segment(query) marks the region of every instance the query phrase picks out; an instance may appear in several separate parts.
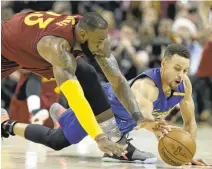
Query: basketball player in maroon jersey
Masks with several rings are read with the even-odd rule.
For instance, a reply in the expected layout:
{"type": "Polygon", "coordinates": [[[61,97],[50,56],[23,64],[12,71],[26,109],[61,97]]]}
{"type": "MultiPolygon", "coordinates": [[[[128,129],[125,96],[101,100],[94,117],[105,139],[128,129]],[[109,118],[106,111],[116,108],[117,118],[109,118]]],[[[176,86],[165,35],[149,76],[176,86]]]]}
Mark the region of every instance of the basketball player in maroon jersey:
{"type": "MultiPolygon", "coordinates": [[[[112,85],[114,91],[119,99],[138,124],[143,118],[134,97],[126,80],[121,73],[113,56],[110,51],[109,42],[107,38],[108,30],[107,22],[98,14],[94,12],[88,13],[82,17],[80,16],[75,16],[61,15],[50,12],[31,12],[27,13],[20,13],[15,15],[8,20],[2,23],[2,54],[1,58],[2,68],[2,79],[18,69],[24,69],[38,74],[48,79],[53,78],[54,77],[58,85],[68,101],[69,105],[74,111],[81,125],[86,131],[97,143],[100,149],[105,152],[112,155],[113,153],[119,156],[125,152],[126,147],[110,141],[98,124],[93,113],[91,108],[84,96],[83,91],[75,75],[76,65],[76,59],[81,57],[85,53],[86,56],[95,57],[101,68],[112,85]]],[[[113,117],[107,114],[106,116],[101,115],[98,122],[102,122],[113,117]]],[[[16,125],[16,121],[8,120],[6,126],[9,128],[16,125]]],[[[33,133],[33,127],[27,130],[29,133],[33,133]]],[[[2,133],[3,136],[8,136],[8,133],[2,133]]],[[[95,88],[90,89],[94,94],[95,88]]],[[[14,134],[12,130],[8,130],[13,134],[14,134]]]]}

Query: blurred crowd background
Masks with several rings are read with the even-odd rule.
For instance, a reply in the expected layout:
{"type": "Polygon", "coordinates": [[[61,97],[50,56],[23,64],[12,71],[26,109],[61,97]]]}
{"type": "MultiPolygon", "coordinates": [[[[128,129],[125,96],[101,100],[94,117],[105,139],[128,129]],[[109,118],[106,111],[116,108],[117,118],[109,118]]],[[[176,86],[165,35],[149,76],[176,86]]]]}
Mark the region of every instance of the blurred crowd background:
{"type": "MultiPolygon", "coordinates": [[[[1,21],[6,20],[16,13],[34,10],[47,11],[52,11],[63,14],[78,14],[82,15],[91,11],[98,11],[107,21],[109,25],[109,35],[111,42],[112,49],[120,67],[122,72],[128,80],[132,79],[138,74],[150,68],[159,67],[161,57],[166,46],[172,43],[179,43],[187,46],[191,54],[191,63],[189,72],[189,76],[192,82],[193,88],[193,96],[195,103],[195,107],[196,119],[198,122],[205,121],[212,123],[212,67],[209,66],[212,62],[212,2],[208,1],[204,2],[194,2],[184,0],[180,1],[153,1],[155,2],[146,1],[142,2],[138,1],[112,1],[108,2],[104,1],[53,1],[4,1],[1,2],[1,21]],[[203,58],[210,58],[207,60],[203,61],[203,58]]],[[[9,109],[11,99],[13,96],[20,76],[20,72],[16,72],[1,82],[1,91],[2,95],[1,102],[2,107],[9,109]]],[[[87,60],[98,70],[100,81],[107,81],[98,66],[94,60],[87,60]]],[[[175,121],[181,119],[177,108],[168,119],[175,121]]]]}

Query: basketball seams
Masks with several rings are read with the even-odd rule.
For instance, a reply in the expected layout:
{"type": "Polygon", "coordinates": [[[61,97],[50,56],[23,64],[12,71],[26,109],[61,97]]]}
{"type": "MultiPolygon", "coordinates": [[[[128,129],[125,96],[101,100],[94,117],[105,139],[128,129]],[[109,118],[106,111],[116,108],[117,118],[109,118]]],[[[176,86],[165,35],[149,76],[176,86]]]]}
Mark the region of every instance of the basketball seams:
{"type": "Polygon", "coordinates": [[[177,158],[169,152],[167,148],[166,148],[164,143],[162,139],[163,148],[165,148],[168,153],[173,157],[178,160],[184,163],[187,163],[187,161],[183,161],[177,158]]]}
{"type": "MultiPolygon", "coordinates": [[[[175,141],[181,145],[186,149],[187,149],[189,153],[190,153],[192,157],[194,156],[192,152],[186,147],[184,147],[186,146],[173,138],[170,137],[166,135],[166,137],[167,137],[175,141]]],[[[196,150],[195,149],[195,151],[196,151],[196,150]]]]}
{"type": "Polygon", "coordinates": [[[196,144],[196,143],[193,139],[188,133],[181,129],[180,131],[178,130],[173,130],[177,132],[182,132],[186,135],[190,137],[192,141],[196,144]]]}

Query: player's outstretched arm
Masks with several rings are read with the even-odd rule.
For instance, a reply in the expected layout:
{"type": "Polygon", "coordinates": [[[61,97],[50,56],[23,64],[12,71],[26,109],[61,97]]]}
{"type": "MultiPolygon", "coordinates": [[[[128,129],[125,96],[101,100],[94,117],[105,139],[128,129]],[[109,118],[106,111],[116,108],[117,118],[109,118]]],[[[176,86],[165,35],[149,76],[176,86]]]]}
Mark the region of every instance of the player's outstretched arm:
{"type": "Polygon", "coordinates": [[[69,105],[74,111],[81,124],[91,137],[95,138],[98,134],[103,134],[103,132],[96,121],[90,106],[84,96],[83,91],[75,75],[76,65],[76,61],[75,59],[70,52],[71,48],[68,42],[62,38],[57,38],[52,36],[48,36],[41,39],[37,46],[39,54],[45,59],[52,64],[53,68],[54,77],[58,85],[65,96],[67,98],[69,105]]]}
{"type": "Polygon", "coordinates": [[[54,76],[58,85],[68,101],[69,105],[74,111],[77,118],[82,126],[89,135],[94,139],[95,139],[100,149],[101,150],[109,154],[113,153],[119,156],[125,152],[126,146],[122,146],[112,142],[107,139],[104,134],[97,122],[90,106],[86,99],[85,99],[83,91],[75,75],[76,67],[76,61],[71,52],[71,48],[69,44],[65,39],[52,36],[46,36],[39,41],[37,45],[37,49],[40,55],[47,61],[52,64],[54,76]]]}
{"type": "Polygon", "coordinates": [[[113,90],[120,101],[127,111],[133,116],[135,121],[137,122],[139,119],[143,118],[137,103],[133,94],[127,81],[123,75],[122,74],[119,68],[116,60],[112,54],[111,53],[108,57],[102,56],[97,56],[96,59],[105,75],[111,84],[113,89],[113,90]]]}
{"type": "MultiPolygon", "coordinates": [[[[195,139],[196,139],[197,131],[197,126],[195,118],[194,107],[194,103],[192,97],[192,86],[190,81],[188,77],[186,76],[185,75],[184,83],[185,91],[185,95],[184,99],[180,102],[180,106],[181,114],[183,118],[184,124],[184,130],[190,133],[192,138],[195,139]]],[[[190,164],[202,166],[210,166],[202,159],[192,159],[190,163],[190,164]]]]}
{"type": "Polygon", "coordinates": [[[197,126],[195,118],[194,109],[194,103],[192,97],[192,86],[190,81],[188,77],[186,76],[184,81],[185,91],[185,96],[181,102],[180,101],[180,106],[181,114],[183,118],[184,123],[184,127],[185,131],[189,132],[194,140],[195,139],[196,139],[197,130],[197,126]]]}
{"type": "MultiPolygon", "coordinates": [[[[150,119],[154,120],[154,116],[152,115],[153,109],[153,102],[157,99],[158,95],[158,88],[157,88],[152,80],[148,78],[143,78],[135,81],[133,85],[132,84],[131,89],[135,96],[136,100],[138,103],[140,109],[145,119],[150,119]]],[[[161,137],[163,134],[164,133],[168,133],[168,131],[162,130],[155,130],[158,125],[161,124],[165,124],[165,122],[163,121],[145,121],[135,128],[136,129],[144,128],[151,131],[155,134],[157,138],[161,137]]]]}

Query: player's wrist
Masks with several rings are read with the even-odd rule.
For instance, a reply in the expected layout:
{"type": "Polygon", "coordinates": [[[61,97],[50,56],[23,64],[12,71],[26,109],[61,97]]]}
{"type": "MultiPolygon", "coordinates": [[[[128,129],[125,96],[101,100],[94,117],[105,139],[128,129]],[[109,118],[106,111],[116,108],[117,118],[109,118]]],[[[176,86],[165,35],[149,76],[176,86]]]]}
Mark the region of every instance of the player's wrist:
{"type": "Polygon", "coordinates": [[[107,139],[109,138],[105,135],[107,134],[101,133],[103,134],[100,134],[95,137],[95,141],[98,142],[103,139],[107,139]]]}

